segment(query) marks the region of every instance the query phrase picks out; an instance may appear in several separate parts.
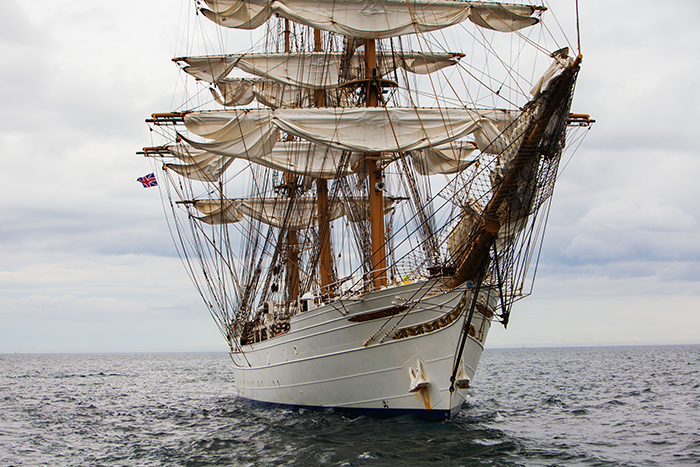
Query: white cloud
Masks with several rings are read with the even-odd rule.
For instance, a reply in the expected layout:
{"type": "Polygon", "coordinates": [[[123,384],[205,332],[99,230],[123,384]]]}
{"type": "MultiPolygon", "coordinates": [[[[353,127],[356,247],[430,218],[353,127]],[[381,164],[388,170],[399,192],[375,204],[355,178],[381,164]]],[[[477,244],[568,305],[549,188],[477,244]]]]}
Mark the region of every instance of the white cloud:
{"type": "Polygon", "coordinates": [[[226,351],[227,345],[209,318],[201,313],[196,306],[199,297],[179,297],[167,301],[163,299],[150,301],[119,299],[111,297],[93,297],[81,298],[71,295],[54,296],[31,295],[15,299],[0,297],[0,318],[3,324],[0,334],[0,353],[15,352],[138,352],[161,351],[226,351]]]}
{"type": "MultiPolygon", "coordinates": [[[[171,110],[180,103],[172,98],[178,77],[170,58],[187,49],[175,39],[178,26],[194,7],[190,1],[117,2],[107,3],[3,0],[0,18],[1,87],[0,146],[3,168],[0,174],[0,316],[0,351],[96,351],[221,349],[221,338],[175,255],[156,189],[143,190],[134,179],[151,171],[151,163],[133,154],[141,147],[151,145],[151,135],[143,121],[151,112],[171,110]]],[[[493,330],[489,345],[586,345],[597,344],[698,342],[700,203],[696,175],[700,170],[694,138],[700,119],[697,52],[700,31],[695,24],[700,4],[688,0],[666,9],[651,1],[627,2],[581,2],[584,64],[579,79],[573,111],[589,113],[598,121],[560,178],[555,194],[534,295],[516,304],[508,331],[493,330]]],[[[572,1],[547,2],[568,31],[574,24],[572,1]]],[[[212,40],[231,43],[237,51],[254,39],[252,33],[223,32],[212,40]]],[[[187,50],[194,54],[212,51],[187,50]]]]}
{"type": "Polygon", "coordinates": [[[587,346],[608,345],[636,345],[697,343],[700,329],[700,286],[698,280],[662,280],[657,276],[632,277],[615,279],[603,274],[595,276],[585,276],[576,270],[572,275],[540,276],[533,295],[516,304],[507,331],[500,326],[494,326],[487,342],[489,347],[587,346]]]}

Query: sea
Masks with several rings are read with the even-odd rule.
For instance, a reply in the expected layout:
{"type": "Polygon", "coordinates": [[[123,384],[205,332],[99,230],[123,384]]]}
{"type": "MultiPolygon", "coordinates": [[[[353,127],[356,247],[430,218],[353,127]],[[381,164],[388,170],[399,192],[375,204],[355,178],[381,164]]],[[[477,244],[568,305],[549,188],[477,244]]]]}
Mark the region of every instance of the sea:
{"type": "Polygon", "coordinates": [[[349,416],[331,412],[254,408],[238,400],[229,358],[225,353],[97,354],[0,354],[0,466],[439,466],[641,466],[700,465],[700,346],[618,347],[522,349],[486,349],[468,399],[458,417],[450,422],[423,422],[408,416],[384,420],[349,416]]]}

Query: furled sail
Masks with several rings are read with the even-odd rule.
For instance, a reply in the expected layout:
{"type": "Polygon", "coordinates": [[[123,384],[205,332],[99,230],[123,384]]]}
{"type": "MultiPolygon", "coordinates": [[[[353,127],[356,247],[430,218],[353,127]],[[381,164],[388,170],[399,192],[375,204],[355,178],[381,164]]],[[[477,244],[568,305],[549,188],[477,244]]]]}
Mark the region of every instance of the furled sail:
{"type": "MultiPolygon", "coordinates": [[[[209,224],[216,224],[237,223],[247,217],[271,226],[288,230],[300,230],[315,227],[318,222],[318,203],[316,198],[305,197],[301,198],[252,198],[196,200],[187,202],[204,215],[196,219],[209,224]]],[[[330,204],[329,215],[331,221],[347,215],[350,222],[358,222],[366,220],[370,214],[367,200],[359,198],[337,198],[330,204]]],[[[394,202],[393,198],[387,197],[384,202],[385,211],[391,210],[394,202]]]]}
{"type": "Polygon", "coordinates": [[[202,137],[214,141],[203,143],[180,135],[180,138],[195,148],[217,154],[231,157],[246,158],[260,157],[271,152],[278,139],[278,130],[272,123],[272,116],[267,109],[244,109],[213,112],[195,112],[187,113],[183,118],[185,125],[190,132],[202,137]]]}
{"type": "Polygon", "coordinates": [[[318,145],[305,141],[284,141],[277,143],[269,154],[250,160],[260,165],[270,168],[299,175],[305,175],[313,178],[328,179],[334,179],[347,174],[357,161],[362,157],[355,153],[348,154],[341,150],[322,145],[318,145]]]}
{"type": "Polygon", "coordinates": [[[477,148],[474,142],[460,141],[456,141],[451,143],[434,147],[430,147],[423,149],[410,152],[413,162],[414,167],[419,174],[423,175],[446,174],[451,174],[459,172],[472,164],[474,160],[471,156],[477,148]]]}
{"type": "Polygon", "coordinates": [[[206,158],[198,162],[190,164],[173,164],[171,163],[165,164],[165,168],[172,170],[184,177],[194,180],[209,182],[215,182],[234,160],[233,158],[229,158],[215,154],[208,153],[206,158]]]}
{"type": "Polygon", "coordinates": [[[170,144],[155,149],[161,149],[174,157],[187,164],[194,164],[203,162],[209,159],[212,154],[201,150],[197,150],[190,146],[180,143],[170,144]]]}
{"type": "Polygon", "coordinates": [[[357,38],[378,39],[432,31],[455,25],[469,18],[473,23],[481,27],[504,32],[515,31],[536,24],[538,19],[531,16],[537,9],[531,6],[502,4],[494,2],[465,2],[450,0],[385,0],[380,2],[370,0],[204,0],[211,9],[201,9],[205,17],[222,26],[243,29],[254,29],[260,26],[274,13],[292,21],[315,28],[357,38]]]}
{"type": "Polygon", "coordinates": [[[216,81],[216,88],[210,88],[212,95],[217,103],[227,107],[247,105],[255,99],[260,103],[270,108],[291,107],[309,107],[313,101],[314,95],[312,90],[284,84],[270,79],[254,78],[224,78],[216,81]]]}
{"type": "Polygon", "coordinates": [[[403,152],[439,146],[472,133],[480,132],[485,122],[511,122],[519,115],[520,111],[422,108],[379,107],[375,108],[323,108],[301,109],[281,109],[274,111],[274,123],[282,130],[309,141],[351,151],[375,153],[388,152],[403,152]]]}
{"type": "MultiPolygon", "coordinates": [[[[220,82],[235,68],[251,74],[284,84],[314,89],[325,89],[338,87],[340,72],[343,59],[343,53],[326,53],[306,52],[296,53],[242,54],[189,57],[177,57],[172,60],[181,65],[184,71],[197,79],[215,84],[220,82]]],[[[381,74],[392,73],[397,67],[416,74],[427,74],[449,66],[455,65],[463,55],[454,53],[436,53],[405,52],[394,55],[379,54],[377,66],[381,74]]],[[[364,54],[358,53],[353,55],[347,67],[346,78],[353,79],[361,77],[364,72],[361,67],[364,62],[364,54]]],[[[244,85],[244,82],[233,82],[237,85],[244,85]]]]}
{"type": "MultiPolygon", "coordinates": [[[[435,168],[426,170],[433,173],[452,173],[465,164],[468,156],[466,146],[450,147],[444,145],[473,133],[480,149],[512,145],[508,138],[513,121],[520,115],[520,111],[462,109],[405,108],[393,107],[389,108],[319,108],[297,109],[248,109],[193,112],[185,114],[184,121],[188,130],[197,135],[213,141],[209,142],[198,142],[184,136],[180,138],[195,148],[224,156],[254,160],[264,160],[278,143],[278,128],[288,133],[321,146],[329,146],[338,150],[356,152],[406,152],[433,148],[433,152],[424,154],[421,158],[435,168]],[[454,167],[438,168],[438,158],[454,167]]],[[[339,160],[337,155],[331,159],[339,160]]]]}
{"type": "Polygon", "coordinates": [[[575,60],[568,55],[569,51],[568,46],[552,53],[551,56],[554,60],[550,66],[536,83],[531,91],[532,96],[537,97],[543,89],[546,89],[550,82],[564,71],[568,67],[572,66],[575,60]]]}
{"type": "MultiPolygon", "coordinates": [[[[357,167],[362,158],[362,154],[349,152],[327,146],[314,144],[307,141],[278,141],[269,153],[254,157],[250,154],[237,157],[268,168],[319,179],[335,179],[346,175],[357,167]]],[[[416,170],[420,175],[449,174],[456,173],[466,168],[474,162],[472,155],[477,149],[475,143],[466,141],[457,141],[443,145],[408,152],[416,170]]],[[[164,166],[183,176],[195,180],[211,182],[216,181],[236,157],[216,154],[196,149],[190,145],[179,144],[167,146],[168,153],[187,163],[182,165],[169,163],[164,166]]]]}
{"type": "Polygon", "coordinates": [[[230,79],[222,79],[217,82],[218,93],[215,88],[209,88],[216,102],[224,106],[240,106],[250,104],[255,98],[256,83],[260,80],[247,78],[234,78],[230,79]]]}

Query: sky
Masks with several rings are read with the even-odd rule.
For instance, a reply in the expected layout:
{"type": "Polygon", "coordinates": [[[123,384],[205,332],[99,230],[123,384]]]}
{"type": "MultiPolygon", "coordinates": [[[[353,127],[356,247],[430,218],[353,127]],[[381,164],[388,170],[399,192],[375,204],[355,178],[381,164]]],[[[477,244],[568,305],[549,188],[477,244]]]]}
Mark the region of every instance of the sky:
{"type": "MultiPolygon", "coordinates": [[[[134,179],[152,171],[150,163],[134,153],[151,142],[145,119],[153,112],[171,110],[179,74],[170,59],[182,51],[177,29],[194,9],[172,0],[97,2],[85,0],[21,2],[17,0],[0,0],[0,159],[0,352],[118,352],[227,351],[226,345],[176,255],[157,189],[144,189],[134,179]]],[[[700,125],[700,62],[698,58],[700,2],[674,0],[672,9],[648,0],[626,1],[580,0],[583,64],[572,111],[590,114],[597,122],[562,172],[555,192],[533,294],[516,304],[507,331],[495,324],[486,348],[570,346],[700,344],[700,184],[700,155],[694,138],[700,125]]],[[[548,2],[571,37],[575,37],[572,0],[548,2]]]]}

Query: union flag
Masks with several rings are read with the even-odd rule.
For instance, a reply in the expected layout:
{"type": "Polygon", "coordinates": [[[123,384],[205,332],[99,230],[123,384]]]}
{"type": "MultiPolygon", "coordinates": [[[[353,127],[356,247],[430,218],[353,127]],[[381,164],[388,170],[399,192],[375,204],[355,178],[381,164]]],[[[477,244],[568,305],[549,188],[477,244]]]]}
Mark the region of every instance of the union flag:
{"type": "Polygon", "coordinates": [[[156,186],[158,185],[154,173],[152,173],[138,178],[137,179],[138,182],[142,183],[143,187],[146,188],[156,186]]]}

